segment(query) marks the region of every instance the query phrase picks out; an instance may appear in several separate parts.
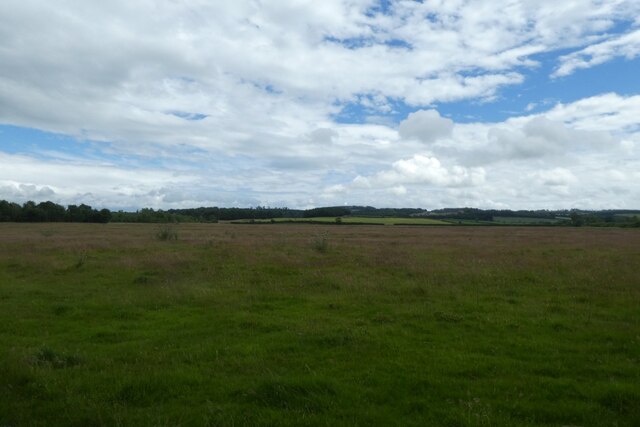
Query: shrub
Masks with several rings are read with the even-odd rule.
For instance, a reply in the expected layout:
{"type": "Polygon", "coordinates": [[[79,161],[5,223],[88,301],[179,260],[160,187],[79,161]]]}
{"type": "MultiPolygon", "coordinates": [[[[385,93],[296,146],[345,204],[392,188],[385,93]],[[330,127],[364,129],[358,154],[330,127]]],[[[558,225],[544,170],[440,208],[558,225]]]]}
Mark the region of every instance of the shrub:
{"type": "Polygon", "coordinates": [[[164,241],[177,240],[178,234],[177,236],[177,231],[170,225],[163,225],[158,231],[156,235],[156,238],[161,241],[164,241]]]}
{"type": "Polygon", "coordinates": [[[321,253],[325,253],[327,252],[329,247],[328,238],[326,234],[327,233],[318,233],[314,238],[312,242],[312,245],[313,249],[321,253]]]}

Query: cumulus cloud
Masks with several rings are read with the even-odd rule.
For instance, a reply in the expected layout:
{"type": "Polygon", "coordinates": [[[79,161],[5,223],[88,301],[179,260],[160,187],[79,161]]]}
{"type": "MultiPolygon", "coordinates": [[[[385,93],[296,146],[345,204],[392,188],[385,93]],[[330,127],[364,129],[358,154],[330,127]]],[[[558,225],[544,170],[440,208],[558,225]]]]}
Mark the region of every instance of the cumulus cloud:
{"type": "MultiPolygon", "coordinates": [[[[73,164],[57,161],[47,161],[22,155],[8,155],[0,152],[0,198],[23,200],[27,199],[40,200],[55,200],[60,202],[73,203],[78,200],[91,201],[100,205],[123,206],[136,206],[135,199],[160,187],[166,182],[170,181],[178,185],[195,181],[192,176],[156,169],[144,168],[132,169],[87,162],[80,164],[73,164]]],[[[155,205],[155,201],[147,197],[146,202],[155,205]]]]}
{"type": "Polygon", "coordinates": [[[24,202],[29,200],[38,201],[45,201],[56,197],[55,191],[48,186],[40,185],[27,184],[5,180],[0,180],[0,199],[13,201],[16,202],[24,202]]]}
{"type": "MultiPolygon", "coordinates": [[[[627,177],[640,168],[634,155],[640,143],[640,96],[605,94],[554,106],[535,100],[530,110],[539,113],[491,123],[455,123],[436,112],[441,103],[455,101],[489,102],[501,99],[503,88],[521,84],[544,56],[564,48],[576,51],[562,58],[557,76],[619,57],[636,57],[637,26],[627,30],[615,24],[640,15],[639,1],[558,0],[390,2],[384,12],[371,0],[328,0],[320,2],[179,2],[168,0],[149,2],[112,1],[106,2],[7,0],[0,3],[0,124],[39,129],[90,143],[77,142],[76,158],[60,151],[10,147],[6,139],[0,139],[0,184],[5,198],[50,197],[60,201],[84,201],[112,207],[133,206],[171,207],[210,204],[285,204],[299,208],[318,202],[318,187],[326,187],[323,201],[386,205],[392,201],[428,207],[465,204],[516,207],[533,203],[522,187],[544,196],[552,186],[548,171],[570,170],[577,181],[568,185],[582,201],[600,197],[604,207],[617,200],[597,181],[612,169],[627,177]]],[[[639,199],[637,186],[631,181],[617,183],[629,200],[639,199]]],[[[542,208],[565,201],[541,197],[542,208]]]]}
{"type": "Polygon", "coordinates": [[[558,197],[566,197],[571,196],[571,192],[579,181],[577,177],[568,169],[560,167],[550,169],[545,169],[529,174],[530,179],[529,186],[533,192],[537,193],[537,197],[546,198],[550,195],[558,197]]]}
{"type": "Polygon", "coordinates": [[[551,121],[543,117],[535,117],[524,125],[521,130],[515,131],[511,131],[496,129],[490,130],[490,138],[494,139],[501,150],[505,153],[508,158],[523,158],[540,157],[554,155],[562,153],[567,144],[573,143],[572,132],[561,123],[551,121]]]}
{"type": "Polygon", "coordinates": [[[529,159],[579,153],[594,147],[602,146],[612,142],[612,137],[605,132],[585,131],[569,128],[564,123],[550,120],[543,116],[535,116],[521,126],[505,125],[488,129],[489,144],[486,148],[487,152],[485,157],[493,160],[508,159],[529,159]]]}
{"type": "Polygon", "coordinates": [[[401,122],[399,126],[399,133],[402,138],[411,139],[415,139],[425,143],[430,143],[438,139],[447,137],[451,135],[454,125],[451,119],[441,117],[438,111],[434,110],[420,110],[408,115],[407,119],[401,122]]]}
{"type": "Polygon", "coordinates": [[[392,2],[386,12],[372,9],[375,3],[369,0],[277,3],[244,1],[188,4],[166,0],[151,3],[116,0],[104,4],[63,1],[54,3],[31,0],[7,0],[0,3],[0,36],[4,42],[0,55],[0,121],[102,141],[126,141],[130,149],[141,142],[170,145],[185,143],[211,150],[240,151],[269,137],[307,133],[350,101],[383,113],[391,110],[388,99],[398,99],[415,106],[427,106],[436,102],[495,97],[500,88],[523,82],[522,70],[536,65],[533,55],[570,46],[584,46],[613,25],[614,20],[640,15],[640,5],[632,0],[609,2],[582,0],[561,5],[551,0],[517,0],[505,5],[498,2],[392,2]]]}
{"type": "Polygon", "coordinates": [[[410,158],[398,160],[392,164],[390,169],[381,171],[370,177],[356,177],[354,182],[360,185],[364,182],[368,186],[372,186],[393,187],[397,188],[403,185],[433,185],[449,187],[460,186],[471,186],[483,183],[485,178],[485,171],[481,168],[466,168],[456,165],[449,168],[443,166],[437,158],[419,154],[417,154],[410,158]]]}

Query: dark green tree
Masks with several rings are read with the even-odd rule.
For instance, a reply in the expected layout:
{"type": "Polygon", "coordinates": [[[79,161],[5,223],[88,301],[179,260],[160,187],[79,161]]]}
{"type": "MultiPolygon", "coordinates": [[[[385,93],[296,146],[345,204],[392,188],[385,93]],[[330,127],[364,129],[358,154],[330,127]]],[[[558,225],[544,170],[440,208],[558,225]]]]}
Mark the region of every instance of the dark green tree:
{"type": "Polygon", "coordinates": [[[582,226],[584,224],[584,220],[582,216],[576,212],[575,211],[570,213],[570,220],[572,225],[578,227],[582,226]]]}
{"type": "Polygon", "coordinates": [[[20,221],[27,222],[43,222],[45,219],[45,215],[43,211],[32,201],[28,201],[23,204],[21,213],[20,217],[20,221]]]}
{"type": "Polygon", "coordinates": [[[43,217],[43,221],[50,222],[60,222],[65,220],[66,213],[66,209],[62,206],[49,201],[46,202],[42,202],[37,205],[37,208],[41,213],[43,217]]]}
{"type": "Polygon", "coordinates": [[[22,209],[20,205],[3,200],[0,200],[0,221],[5,222],[14,222],[20,220],[21,214],[22,209]]]}

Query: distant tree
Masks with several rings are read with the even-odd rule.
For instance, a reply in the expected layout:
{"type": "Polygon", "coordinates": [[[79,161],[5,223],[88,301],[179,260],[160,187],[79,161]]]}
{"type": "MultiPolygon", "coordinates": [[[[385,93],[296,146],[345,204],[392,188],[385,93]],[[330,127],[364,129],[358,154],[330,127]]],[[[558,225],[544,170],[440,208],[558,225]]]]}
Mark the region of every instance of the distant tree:
{"type": "Polygon", "coordinates": [[[111,218],[111,214],[110,210],[106,209],[102,209],[99,211],[95,210],[92,214],[92,220],[91,222],[103,223],[107,223],[109,222],[111,218]]]}
{"type": "Polygon", "coordinates": [[[69,205],[67,209],[66,220],[68,222],[91,222],[93,214],[93,210],[90,205],[82,204],[78,206],[74,205],[69,205]]]}
{"type": "Polygon", "coordinates": [[[23,204],[19,221],[28,222],[40,222],[45,221],[45,215],[43,211],[32,201],[28,201],[23,204]]]}
{"type": "Polygon", "coordinates": [[[350,209],[343,207],[340,206],[336,207],[327,207],[317,208],[311,209],[304,211],[304,217],[308,218],[313,217],[337,217],[341,216],[350,215],[351,213],[350,209]]]}
{"type": "Polygon", "coordinates": [[[575,212],[571,212],[570,216],[570,220],[572,225],[578,227],[582,226],[584,224],[584,220],[581,215],[574,211],[575,212]]]}
{"type": "Polygon", "coordinates": [[[62,206],[49,201],[46,202],[42,202],[37,205],[37,208],[40,212],[43,217],[42,221],[51,222],[60,222],[65,220],[66,213],[66,209],[62,206]]]}

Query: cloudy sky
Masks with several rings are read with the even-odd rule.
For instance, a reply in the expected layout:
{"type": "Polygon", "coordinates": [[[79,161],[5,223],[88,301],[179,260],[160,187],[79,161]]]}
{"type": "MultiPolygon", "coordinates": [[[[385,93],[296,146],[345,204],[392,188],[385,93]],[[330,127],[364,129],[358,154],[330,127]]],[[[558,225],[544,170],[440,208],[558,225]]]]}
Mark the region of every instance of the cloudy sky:
{"type": "Polygon", "coordinates": [[[433,208],[467,206],[486,208],[640,208],[640,0],[231,0],[109,0],[3,0],[0,4],[0,198],[18,202],[52,200],[62,204],[82,203],[115,209],[215,206],[288,206],[294,208],[350,204],[433,208]]]}

